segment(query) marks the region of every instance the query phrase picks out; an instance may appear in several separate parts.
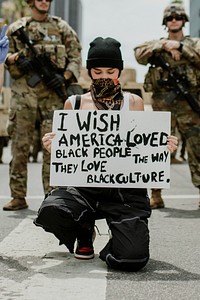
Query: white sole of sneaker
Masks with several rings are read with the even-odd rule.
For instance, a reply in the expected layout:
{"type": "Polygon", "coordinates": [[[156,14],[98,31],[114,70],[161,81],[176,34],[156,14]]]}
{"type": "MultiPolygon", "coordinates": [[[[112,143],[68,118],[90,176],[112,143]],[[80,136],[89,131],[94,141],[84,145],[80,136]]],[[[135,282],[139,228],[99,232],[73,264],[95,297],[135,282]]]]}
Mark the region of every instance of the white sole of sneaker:
{"type": "Polygon", "coordinates": [[[76,259],[80,259],[85,260],[93,259],[94,258],[94,254],[89,255],[85,256],[86,255],[76,254],[75,252],[74,256],[76,259]]]}

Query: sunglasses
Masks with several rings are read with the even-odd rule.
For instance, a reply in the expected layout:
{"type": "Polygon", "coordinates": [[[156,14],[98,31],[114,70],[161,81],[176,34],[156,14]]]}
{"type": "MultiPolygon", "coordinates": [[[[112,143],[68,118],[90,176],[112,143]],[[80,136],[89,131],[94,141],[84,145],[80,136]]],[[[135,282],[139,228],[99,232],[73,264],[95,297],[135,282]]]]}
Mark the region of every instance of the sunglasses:
{"type": "Polygon", "coordinates": [[[176,15],[174,16],[170,16],[166,17],[166,22],[171,22],[174,18],[177,22],[178,21],[184,20],[184,17],[180,15],[176,15]]]}

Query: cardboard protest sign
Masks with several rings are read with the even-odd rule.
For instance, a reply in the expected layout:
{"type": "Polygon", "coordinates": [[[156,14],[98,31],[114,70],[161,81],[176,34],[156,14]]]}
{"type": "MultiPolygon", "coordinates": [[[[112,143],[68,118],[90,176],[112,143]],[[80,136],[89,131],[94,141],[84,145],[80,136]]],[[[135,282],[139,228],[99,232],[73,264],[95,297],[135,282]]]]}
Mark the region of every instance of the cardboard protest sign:
{"type": "Polygon", "coordinates": [[[167,148],[167,137],[170,133],[170,112],[112,111],[100,111],[72,110],[59,110],[54,112],[53,125],[53,131],[56,135],[52,142],[50,180],[52,186],[82,186],[100,187],[165,188],[169,187],[170,183],[170,154],[167,148]]]}

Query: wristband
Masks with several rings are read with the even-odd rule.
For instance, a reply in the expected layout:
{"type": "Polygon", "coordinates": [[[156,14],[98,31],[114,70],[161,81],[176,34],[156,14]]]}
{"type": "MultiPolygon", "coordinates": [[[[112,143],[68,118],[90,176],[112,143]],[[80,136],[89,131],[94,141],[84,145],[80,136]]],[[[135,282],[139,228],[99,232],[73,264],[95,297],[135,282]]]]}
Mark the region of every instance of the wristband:
{"type": "Polygon", "coordinates": [[[183,42],[180,42],[180,45],[178,49],[181,53],[182,52],[183,44],[183,42]]]}

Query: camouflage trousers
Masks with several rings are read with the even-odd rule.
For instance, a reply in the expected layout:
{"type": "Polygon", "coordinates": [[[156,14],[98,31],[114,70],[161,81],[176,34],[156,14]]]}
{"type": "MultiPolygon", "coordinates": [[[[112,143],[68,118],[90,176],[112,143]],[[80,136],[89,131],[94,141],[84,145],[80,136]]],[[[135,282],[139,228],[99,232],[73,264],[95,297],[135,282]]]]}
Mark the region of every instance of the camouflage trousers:
{"type": "MultiPolygon", "coordinates": [[[[173,101],[169,106],[165,101],[159,97],[154,95],[152,101],[152,106],[153,110],[158,111],[171,111],[171,133],[176,135],[175,129],[177,128],[181,135],[186,141],[186,146],[188,157],[188,162],[190,170],[192,182],[194,186],[200,189],[200,129],[200,118],[196,112],[194,112],[185,99],[177,99],[173,101]]],[[[198,95],[194,95],[198,100],[200,106],[200,94],[198,95]]]]}
{"type": "MultiPolygon", "coordinates": [[[[8,133],[12,140],[11,149],[12,159],[10,163],[10,184],[11,196],[14,198],[21,198],[26,196],[27,192],[28,159],[29,157],[30,146],[32,142],[34,134],[36,119],[39,113],[41,137],[47,132],[52,132],[52,119],[54,110],[63,108],[63,102],[55,93],[51,92],[43,98],[40,98],[39,95],[32,91],[26,94],[20,95],[16,92],[12,92],[11,107],[9,116],[8,133]]],[[[43,156],[42,177],[44,192],[45,194],[52,189],[49,185],[50,163],[50,154],[43,148],[43,156]]],[[[34,178],[30,178],[30,180],[35,180],[34,178]]]]}

